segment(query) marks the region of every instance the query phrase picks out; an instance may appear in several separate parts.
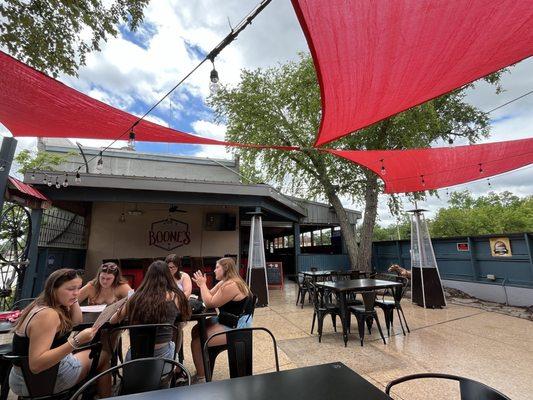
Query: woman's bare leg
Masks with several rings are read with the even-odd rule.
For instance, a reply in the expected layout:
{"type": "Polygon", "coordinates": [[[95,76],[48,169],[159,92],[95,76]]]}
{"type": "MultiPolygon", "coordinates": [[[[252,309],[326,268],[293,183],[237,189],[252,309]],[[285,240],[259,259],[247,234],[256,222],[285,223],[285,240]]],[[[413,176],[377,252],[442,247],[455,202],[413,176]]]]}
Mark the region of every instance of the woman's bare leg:
{"type": "MultiPolygon", "coordinates": [[[[193,361],[196,368],[197,376],[200,377],[205,377],[205,373],[204,369],[202,349],[200,345],[200,339],[198,329],[195,330],[196,326],[193,329],[192,334],[191,349],[193,357],[193,361]]],[[[219,332],[223,332],[227,330],[225,326],[218,324],[212,324],[207,326],[206,330],[206,334],[207,338],[214,334],[219,332]]],[[[226,344],[226,337],[222,335],[211,340],[209,343],[210,346],[216,346],[226,344]]]]}

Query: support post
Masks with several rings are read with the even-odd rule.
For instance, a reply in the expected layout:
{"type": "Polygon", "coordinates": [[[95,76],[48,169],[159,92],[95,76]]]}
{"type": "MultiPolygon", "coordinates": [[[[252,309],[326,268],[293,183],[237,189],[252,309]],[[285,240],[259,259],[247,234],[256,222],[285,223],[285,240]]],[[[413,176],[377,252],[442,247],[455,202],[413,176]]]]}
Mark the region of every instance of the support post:
{"type": "Polygon", "coordinates": [[[298,222],[293,223],[294,246],[294,256],[295,274],[297,275],[300,271],[300,256],[301,252],[300,243],[300,226],[298,222]]]}
{"type": "Polygon", "coordinates": [[[17,140],[12,137],[3,137],[2,144],[0,150],[0,210],[3,210],[3,206],[7,182],[17,144],[17,140]]]}
{"type": "Polygon", "coordinates": [[[31,221],[32,225],[31,230],[31,238],[28,256],[29,263],[27,266],[23,275],[21,298],[27,298],[34,297],[34,287],[37,276],[38,246],[43,210],[41,209],[32,209],[31,216],[31,221]]]}

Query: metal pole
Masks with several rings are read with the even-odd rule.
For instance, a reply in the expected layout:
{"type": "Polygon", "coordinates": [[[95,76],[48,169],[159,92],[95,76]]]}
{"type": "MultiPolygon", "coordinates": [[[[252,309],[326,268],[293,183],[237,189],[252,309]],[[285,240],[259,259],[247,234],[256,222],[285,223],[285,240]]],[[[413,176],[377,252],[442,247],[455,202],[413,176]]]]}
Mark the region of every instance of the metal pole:
{"type": "Polygon", "coordinates": [[[17,140],[12,137],[3,137],[2,144],[0,150],[0,192],[1,196],[0,201],[0,209],[3,213],[3,206],[6,188],[9,174],[17,145],[17,140]]]}

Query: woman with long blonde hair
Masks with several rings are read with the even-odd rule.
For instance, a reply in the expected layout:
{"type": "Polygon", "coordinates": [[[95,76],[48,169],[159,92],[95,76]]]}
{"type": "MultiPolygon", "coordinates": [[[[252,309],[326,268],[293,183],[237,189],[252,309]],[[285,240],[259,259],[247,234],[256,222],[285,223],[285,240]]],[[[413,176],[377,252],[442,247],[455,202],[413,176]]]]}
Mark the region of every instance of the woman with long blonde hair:
{"type": "MultiPolygon", "coordinates": [[[[200,271],[195,272],[192,279],[200,289],[202,299],[207,308],[218,308],[219,316],[208,319],[207,324],[207,337],[233,328],[240,328],[251,327],[252,323],[251,311],[253,308],[251,291],[248,286],[240,276],[233,258],[226,257],[218,260],[214,271],[215,277],[219,282],[211,289],[207,288],[205,275],[200,271]]],[[[192,329],[192,337],[191,348],[197,373],[195,378],[196,382],[205,382],[205,375],[201,345],[197,325],[192,329]]],[[[223,334],[210,341],[209,346],[215,346],[226,344],[226,339],[223,334]]]]}

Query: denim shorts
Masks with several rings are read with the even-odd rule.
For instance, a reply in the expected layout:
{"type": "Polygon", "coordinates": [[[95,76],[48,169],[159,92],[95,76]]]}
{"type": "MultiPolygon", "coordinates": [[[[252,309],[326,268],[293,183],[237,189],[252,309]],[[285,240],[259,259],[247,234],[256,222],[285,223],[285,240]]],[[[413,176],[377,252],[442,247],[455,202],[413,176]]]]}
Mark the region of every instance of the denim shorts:
{"type": "MultiPolygon", "coordinates": [[[[174,360],[175,345],[174,341],[170,341],[162,347],[154,349],[154,357],[159,358],[165,358],[174,360]]],[[[173,366],[169,364],[166,364],[163,371],[164,375],[168,373],[172,370],[173,366]]],[[[131,347],[126,354],[125,361],[131,361],[131,347]]]]}
{"type": "MultiPolygon", "coordinates": [[[[81,362],[72,354],[69,354],[60,361],[55,385],[53,393],[59,393],[74,386],[79,380],[82,370],[81,362]]],[[[18,367],[14,366],[11,370],[9,377],[9,384],[12,391],[19,396],[30,396],[26,386],[21,369],[18,367]]]]}
{"type": "MultiPolygon", "coordinates": [[[[240,317],[237,323],[236,329],[237,328],[248,328],[252,327],[253,318],[252,315],[246,314],[240,317]]],[[[226,331],[227,330],[233,329],[229,327],[218,322],[218,317],[212,317],[207,321],[212,324],[218,324],[224,327],[226,331]]]]}

